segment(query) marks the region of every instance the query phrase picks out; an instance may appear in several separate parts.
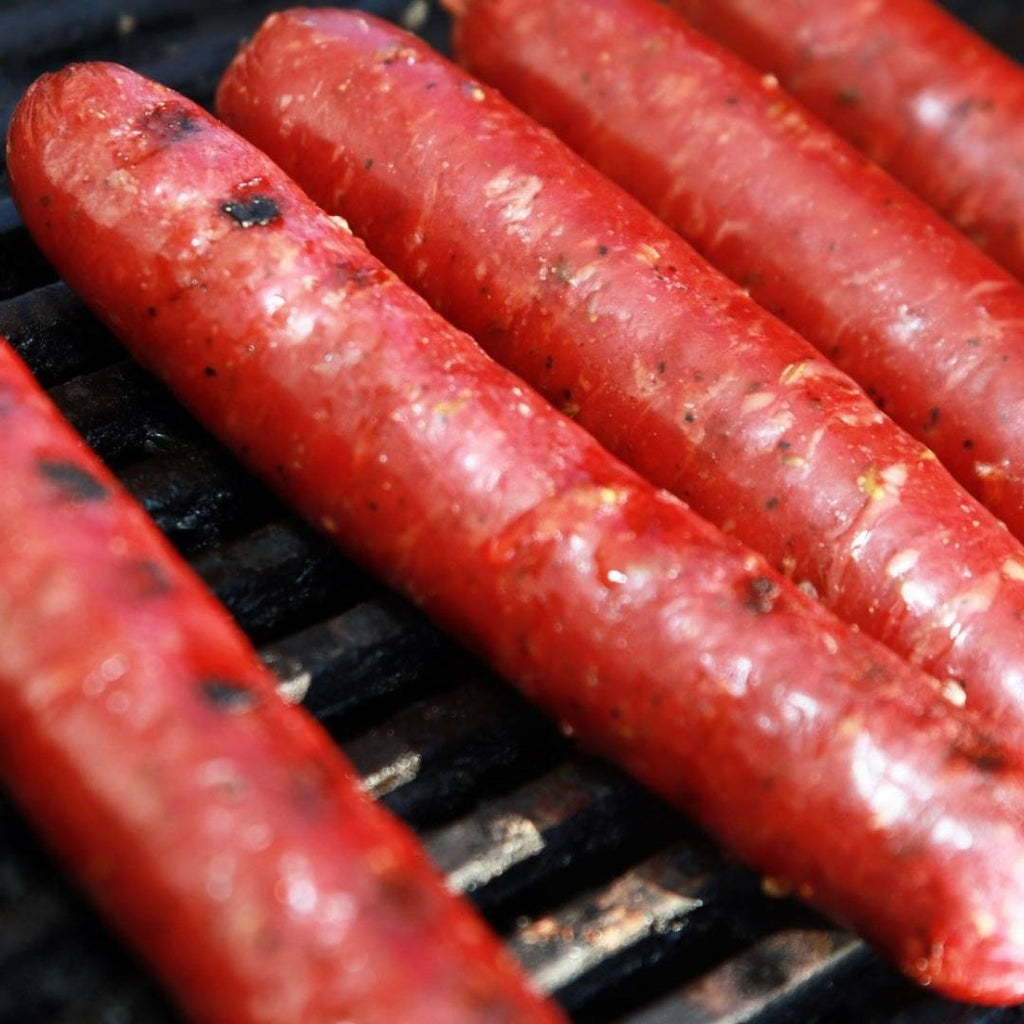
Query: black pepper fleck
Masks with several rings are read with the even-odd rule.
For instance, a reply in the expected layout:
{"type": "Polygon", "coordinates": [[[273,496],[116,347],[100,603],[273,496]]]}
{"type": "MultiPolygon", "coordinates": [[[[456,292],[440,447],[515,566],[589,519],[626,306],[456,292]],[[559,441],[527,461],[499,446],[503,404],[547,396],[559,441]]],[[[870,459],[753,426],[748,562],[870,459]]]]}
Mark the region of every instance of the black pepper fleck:
{"type": "Polygon", "coordinates": [[[211,378],[217,376],[217,372],[215,368],[211,366],[206,366],[203,371],[205,376],[211,378]]]}

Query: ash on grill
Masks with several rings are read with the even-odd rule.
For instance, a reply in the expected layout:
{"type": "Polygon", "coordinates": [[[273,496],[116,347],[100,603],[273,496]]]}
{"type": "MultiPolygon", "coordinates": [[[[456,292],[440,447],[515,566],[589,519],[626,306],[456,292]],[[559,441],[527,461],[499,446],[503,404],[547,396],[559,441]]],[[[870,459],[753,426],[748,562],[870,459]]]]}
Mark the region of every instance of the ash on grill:
{"type": "MultiPolygon", "coordinates": [[[[300,523],[193,423],[160,386],[132,364],[33,248],[0,179],[0,325],[67,415],[187,556],[263,651],[289,699],[305,702],[347,750],[374,794],[418,829],[453,886],[472,897],[535,977],[580,1020],[660,1024],[760,1021],[940,1024],[1024,1020],[1024,1012],[956,1007],[912,988],[859,942],[791,901],[769,898],[760,883],[679,818],[611,768],[590,760],[512,693],[394,596],[346,562],[300,523]]],[[[13,809],[0,798],[0,1023],[166,1024],[177,1019],[166,998],[66,883],[13,809]]],[[[32,78],[71,59],[114,58],[209,105],[218,77],[239,43],[276,4],[235,0],[17,0],[0,11],[0,116],[3,122],[32,78]]],[[[1024,12],[1014,0],[952,1],[949,7],[1024,57],[1024,12]]],[[[403,23],[444,49],[448,25],[436,2],[378,0],[354,5],[403,23]]]]}

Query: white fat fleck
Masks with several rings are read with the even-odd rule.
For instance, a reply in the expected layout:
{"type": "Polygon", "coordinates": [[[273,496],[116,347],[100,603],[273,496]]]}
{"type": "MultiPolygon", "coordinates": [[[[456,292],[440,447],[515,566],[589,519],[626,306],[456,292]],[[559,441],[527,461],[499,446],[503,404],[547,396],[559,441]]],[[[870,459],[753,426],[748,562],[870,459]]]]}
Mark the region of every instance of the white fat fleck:
{"type": "Polygon", "coordinates": [[[1024,581],[1024,563],[1016,559],[1010,558],[1003,563],[1001,571],[1006,578],[1017,581],[1024,581]]]}
{"type": "Polygon", "coordinates": [[[286,303],[284,296],[278,293],[269,293],[264,296],[262,302],[264,310],[268,315],[272,315],[282,308],[286,303]]]}
{"type": "Polygon", "coordinates": [[[953,705],[961,708],[966,706],[967,700],[967,695],[966,690],[962,684],[955,680],[949,679],[942,684],[941,691],[943,698],[953,705]]]}
{"type": "Polygon", "coordinates": [[[926,325],[926,320],[920,316],[911,313],[906,305],[900,305],[897,310],[898,319],[892,324],[891,333],[901,342],[910,342],[926,325]]]}
{"type": "Polygon", "coordinates": [[[908,473],[906,465],[901,463],[897,463],[888,467],[881,472],[881,477],[888,489],[895,497],[907,482],[908,477],[908,473]]]}
{"type": "Polygon", "coordinates": [[[943,817],[932,827],[932,837],[936,843],[959,850],[969,850],[973,844],[973,836],[969,829],[954,819],[947,817],[943,817]]]}
{"type": "Polygon", "coordinates": [[[907,580],[900,585],[899,592],[904,604],[916,614],[925,614],[934,607],[934,596],[931,590],[925,585],[917,581],[907,580]]]}
{"type": "Polygon", "coordinates": [[[770,392],[764,391],[759,391],[745,397],[742,403],[742,412],[748,414],[762,410],[773,404],[776,400],[776,396],[770,392]]]}
{"type": "Polygon", "coordinates": [[[855,750],[852,758],[853,780],[858,793],[867,802],[873,813],[872,818],[874,826],[880,829],[888,827],[903,815],[910,799],[900,776],[906,774],[907,769],[891,762],[867,732],[860,731],[854,740],[855,750]]]}
{"type": "Polygon", "coordinates": [[[892,557],[886,566],[886,572],[890,577],[895,578],[903,575],[912,569],[917,563],[920,557],[920,552],[914,549],[905,549],[892,557]]]}
{"type": "Polygon", "coordinates": [[[606,578],[609,583],[621,585],[628,583],[628,576],[624,572],[612,569],[606,573],[606,578]]]}
{"type": "Polygon", "coordinates": [[[317,324],[318,320],[316,316],[309,311],[292,310],[287,316],[287,328],[290,341],[301,342],[311,335],[317,324]]]}
{"type": "Polygon", "coordinates": [[[726,671],[720,676],[720,680],[725,690],[731,695],[737,697],[742,697],[747,694],[749,683],[754,668],[752,660],[742,656],[737,656],[728,666],[726,671]]]}
{"type": "Polygon", "coordinates": [[[499,206],[501,219],[507,226],[507,231],[525,241],[531,240],[531,234],[523,225],[532,215],[534,201],[543,188],[543,180],[536,176],[519,174],[513,167],[506,167],[484,185],[484,193],[487,200],[499,206]]]}
{"type": "Polygon", "coordinates": [[[331,215],[329,219],[337,226],[344,230],[347,234],[352,235],[353,233],[350,226],[345,218],[339,215],[331,215]]]}
{"type": "Polygon", "coordinates": [[[872,538],[872,531],[864,529],[858,532],[853,539],[850,545],[850,553],[852,558],[857,560],[863,552],[872,538]]]}
{"type": "Polygon", "coordinates": [[[278,104],[279,110],[285,111],[291,104],[294,98],[291,94],[283,94],[279,99],[278,104]]]}
{"type": "Polygon", "coordinates": [[[785,695],[782,699],[780,707],[783,717],[790,728],[799,729],[807,727],[819,717],[821,712],[820,704],[810,695],[796,691],[785,695]]]}
{"type": "Polygon", "coordinates": [[[946,123],[949,117],[948,104],[945,98],[926,92],[913,99],[913,104],[916,118],[924,124],[933,127],[939,127],[946,123]]]}

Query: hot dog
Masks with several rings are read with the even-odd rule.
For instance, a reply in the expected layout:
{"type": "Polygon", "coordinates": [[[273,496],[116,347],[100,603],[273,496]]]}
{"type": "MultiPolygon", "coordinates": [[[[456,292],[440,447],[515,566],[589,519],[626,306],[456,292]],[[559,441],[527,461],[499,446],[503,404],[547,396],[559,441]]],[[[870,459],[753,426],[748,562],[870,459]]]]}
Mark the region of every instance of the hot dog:
{"type": "Polygon", "coordinates": [[[865,388],[893,419],[932,449],[951,473],[1024,539],[1024,288],[927,207],[782,94],[773,79],[765,78],[652,0],[591,0],[584,9],[568,0],[475,0],[458,26],[458,48],[464,62],[634,195],[769,310],[781,317],[865,388]]]}
{"type": "Polygon", "coordinates": [[[21,103],[12,122],[8,155],[12,190],[27,227],[73,288],[211,428],[313,522],[471,644],[567,727],[710,827],[748,861],[864,931],[913,975],[953,993],[999,1002],[1024,996],[1024,775],[1018,754],[944,699],[942,686],[835,619],[755,556],[626,468],[441,318],[303,194],[267,157],[183,98],[113,65],[84,65],[39,80],[21,103]]]}
{"type": "Polygon", "coordinates": [[[830,0],[671,0],[671,5],[702,29],[760,68],[777,74],[787,90],[949,219],[1018,278],[1024,279],[1024,146],[1024,70],[930,0],[875,0],[845,4],[830,0]]]}
{"type": "Polygon", "coordinates": [[[220,87],[218,104],[226,119],[292,171],[324,206],[345,216],[381,257],[488,350],[576,417],[608,447],[799,580],[810,582],[830,608],[936,674],[965,682],[968,703],[1001,721],[1024,723],[1024,548],[948,476],[930,452],[887,420],[852,382],[713,269],[662,223],[498,96],[416,40],[391,26],[344,12],[298,12],[271,18],[230,68],[220,87]]]}
{"type": "Polygon", "coordinates": [[[409,831],[367,800],[350,765],[312,719],[277,696],[272,678],[223,609],[61,417],[5,342],[0,343],[0,777],[101,908],[152,964],[194,1020],[227,1024],[358,1021],[555,1022],[562,1016],[532,995],[495,940],[466,904],[450,895],[409,831]]]}

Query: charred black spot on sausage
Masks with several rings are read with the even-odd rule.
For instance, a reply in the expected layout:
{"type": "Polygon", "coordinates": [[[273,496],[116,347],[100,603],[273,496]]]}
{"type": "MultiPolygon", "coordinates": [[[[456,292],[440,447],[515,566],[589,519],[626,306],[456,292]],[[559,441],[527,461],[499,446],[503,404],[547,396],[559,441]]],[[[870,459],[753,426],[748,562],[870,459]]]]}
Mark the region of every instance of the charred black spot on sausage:
{"type": "Polygon", "coordinates": [[[215,368],[211,366],[205,366],[203,372],[206,377],[212,378],[217,376],[217,372],[215,368]]]}
{"type": "Polygon", "coordinates": [[[230,217],[241,227],[246,229],[259,226],[266,226],[281,218],[280,209],[275,199],[269,196],[260,194],[254,194],[242,199],[234,199],[228,200],[221,204],[221,210],[230,217]]]}
{"type": "Polygon", "coordinates": [[[752,579],[747,582],[744,603],[747,608],[757,614],[766,614],[772,611],[780,594],[780,588],[776,582],[769,577],[761,576],[752,579]]]}
{"type": "Polygon", "coordinates": [[[599,255],[604,256],[608,255],[609,251],[608,246],[604,245],[600,245],[598,248],[599,255]]]}
{"type": "Polygon", "coordinates": [[[837,91],[835,98],[836,103],[843,106],[852,106],[860,104],[863,100],[863,95],[861,91],[855,87],[846,87],[837,91]]]}
{"type": "Polygon", "coordinates": [[[40,474],[55,487],[62,498],[79,503],[93,502],[103,500],[109,496],[109,490],[85,469],[75,463],[64,460],[39,460],[38,467],[40,474]]]}
{"type": "Polygon", "coordinates": [[[207,703],[220,711],[233,714],[241,714],[253,709],[259,702],[259,696],[242,683],[217,677],[200,680],[199,690],[202,697],[207,703]]]}
{"type": "Polygon", "coordinates": [[[773,510],[779,505],[779,499],[775,496],[771,496],[765,503],[765,508],[769,510],[773,510]]]}
{"type": "Polygon", "coordinates": [[[932,407],[929,411],[929,421],[928,425],[933,428],[938,424],[940,417],[940,409],[937,407],[932,407]]]}
{"type": "Polygon", "coordinates": [[[154,319],[158,314],[157,308],[153,306],[149,306],[146,311],[148,316],[154,319]]]}
{"type": "Polygon", "coordinates": [[[374,164],[374,159],[371,157],[367,157],[364,162],[364,169],[369,170],[373,168],[374,164]]]}
{"type": "Polygon", "coordinates": [[[143,115],[141,125],[143,130],[166,142],[176,142],[183,138],[196,134],[201,131],[201,125],[189,109],[176,102],[165,102],[156,106],[143,115]]]}
{"type": "Polygon", "coordinates": [[[974,441],[971,439],[964,439],[962,443],[964,449],[968,450],[972,450],[974,447],[974,441]]]}

